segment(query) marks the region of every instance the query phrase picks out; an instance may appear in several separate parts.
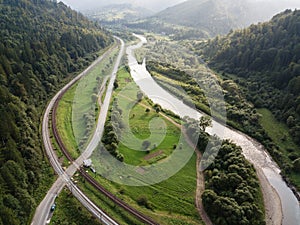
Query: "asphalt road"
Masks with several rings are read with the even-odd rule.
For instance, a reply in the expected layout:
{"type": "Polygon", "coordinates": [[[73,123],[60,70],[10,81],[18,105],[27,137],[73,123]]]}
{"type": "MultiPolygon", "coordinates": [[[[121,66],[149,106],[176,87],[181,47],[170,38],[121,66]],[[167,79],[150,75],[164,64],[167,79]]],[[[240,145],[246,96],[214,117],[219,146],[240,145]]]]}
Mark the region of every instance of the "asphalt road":
{"type": "Polygon", "coordinates": [[[113,90],[113,84],[116,78],[116,76],[124,51],[125,46],[123,40],[117,37],[115,37],[121,44],[119,54],[112,72],[111,77],[103,104],[99,116],[97,127],[92,139],[86,149],[80,157],[65,171],[63,169],[59,162],[51,143],[49,129],[49,120],[50,114],[55,102],[61,94],[65,92],[69,88],[76,82],[88,73],[92,68],[106,57],[111,51],[111,49],[109,50],[95,61],[84,71],[70,82],[53,97],[48,106],[44,114],[42,126],[42,135],[46,153],[52,166],[59,177],[50,189],[45,197],[37,208],[34,216],[31,225],[43,225],[48,223],[52,216],[50,209],[55,200],[56,196],[60,193],[64,186],[66,185],[77,199],[97,218],[101,220],[105,224],[118,224],[108,216],[91,201],[80,191],[72,181],[71,178],[77,170],[82,164],[84,160],[89,158],[101,139],[104,129],[104,125],[106,118],[109,105],[113,90]]]}

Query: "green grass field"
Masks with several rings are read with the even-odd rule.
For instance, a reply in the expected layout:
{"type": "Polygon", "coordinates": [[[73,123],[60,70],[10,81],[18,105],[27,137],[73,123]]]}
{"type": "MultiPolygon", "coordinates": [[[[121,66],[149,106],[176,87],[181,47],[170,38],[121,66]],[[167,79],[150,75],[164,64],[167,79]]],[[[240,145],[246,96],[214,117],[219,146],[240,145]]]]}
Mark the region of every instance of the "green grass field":
{"type": "MultiPolygon", "coordinates": [[[[143,213],[151,217],[160,224],[203,224],[195,207],[196,172],[196,157],[194,154],[193,156],[183,169],[182,169],[176,174],[170,178],[160,183],[148,186],[137,187],[122,185],[115,183],[104,178],[99,175],[94,175],[94,177],[101,185],[124,201],[143,213]],[[137,202],[142,197],[146,198],[151,209],[138,205],[137,202]]],[[[89,184],[85,183],[81,184],[90,190],[89,184]]],[[[116,215],[114,211],[113,211],[108,213],[115,218],[116,215]]],[[[100,205],[102,208],[102,201],[100,205]]],[[[128,224],[134,224],[133,222],[128,224]]]]}
{"type": "Polygon", "coordinates": [[[297,145],[294,143],[288,131],[288,127],[284,124],[276,120],[277,119],[273,116],[272,112],[267,109],[263,108],[265,109],[258,109],[258,111],[262,116],[260,120],[260,122],[263,127],[266,131],[267,133],[275,143],[277,145],[288,154],[287,149],[291,148],[296,149],[298,149],[297,145]]]}
{"type": "Polygon", "coordinates": [[[72,109],[72,126],[75,138],[79,146],[79,150],[82,151],[87,144],[89,139],[92,132],[95,128],[96,124],[96,118],[100,108],[97,108],[97,103],[93,101],[93,95],[98,94],[101,85],[106,75],[110,75],[112,68],[115,57],[116,58],[118,51],[117,47],[112,53],[96,66],[85,76],[79,81],[78,85],[74,94],[72,109]],[[98,109],[98,111],[95,110],[98,109]]]}
{"type": "MultiPolygon", "coordinates": [[[[258,109],[258,112],[263,116],[260,118],[260,122],[263,127],[266,131],[269,136],[280,149],[286,158],[292,153],[296,153],[300,151],[298,147],[293,141],[291,136],[288,131],[288,127],[284,124],[276,120],[277,119],[273,116],[272,112],[267,109],[258,109]]],[[[297,187],[298,188],[300,188],[300,174],[293,172],[292,172],[290,176],[293,182],[297,187]]],[[[299,157],[299,153],[298,153],[298,157],[299,157]]]]}
{"type": "Polygon", "coordinates": [[[74,95],[77,87],[77,83],[67,91],[62,98],[59,103],[59,105],[57,109],[57,129],[66,147],[73,158],[77,158],[79,155],[78,145],[75,139],[72,126],[72,106],[74,95]]]}
{"type": "MultiPolygon", "coordinates": [[[[113,95],[117,99],[118,107],[122,109],[122,118],[125,125],[125,129],[122,133],[122,138],[117,150],[124,155],[125,163],[142,166],[149,165],[163,161],[174,152],[173,146],[181,142],[183,147],[182,151],[188,151],[189,146],[183,138],[180,139],[181,133],[180,128],[175,125],[165,118],[157,113],[148,102],[147,99],[143,99],[140,103],[136,103],[138,87],[132,81],[129,74],[125,69],[121,69],[118,74],[118,78],[119,87],[113,95]],[[149,140],[151,143],[149,152],[142,151],[142,144],[144,140],[149,140]],[[147,107],[150,111],[146,112],[147,107]],[[152,126],[150,125],[152,120],[152,126]]],[[[201,224],[201,220],[195,207],[196,173],[196,157],[193,153],[191,158],[187,163],[177,174],[157,184],[138,187],[128,186],[115,183],[104,178],[100,175],[96,175],[95,178],[99,183],[125,201],[145,214],[148,215],[161,224],[201,224]],[[137,203],[142,198],[147,200],[148,207],[142,206],[137,203]]],[[[101,166],[99,155],[95,153],[92,159],[96,169],[101,166]]],[[[120,170],[120,176],[124,175],[120,170]]]]}
{"type": "MultiPolygon", "coordinates": [[[[170,178],[158,184],[142,187],[131,187],[114,183],[98,175],[95,177],[99,182],[109,190],[134,207],[153,218],[161,224],[201,224],[201,220],[195,207],[196,173],[196,158],[194,154],[184,167],[176,174],[170,178]],[[151,208],[151,209],[138,205],[137,202],[140,198],[146,198],[151,208]]],[[[124,155],[126,163],[134,165],[148,165],[165,160],[174,150],[174,145],[179,143],[180,129],[175,125],[157,113],[145,98],[138,104],[134,104],[127,112],[129,124],[124,134],[118,150],[124,155]],[[135,151],[130,147],[141,148],[143,140],[149,140],[152,147],[156,146],[148,152],[142,151],[135,151]],[[134,143],[134,146],[127,147],[129,143],[134,143]],[[152,158],[151,156],[154,153],[160,153],[152,158]],[[145,112],[148,107],[151,112],[145,112]],[[153,124],[149,127],[150,120],[153,124]],[[130,130],[133,135],[130,135],[130,130]]],[[[74,96],[78,95],[76,102],[80,107],[75,109],[82,114],[87,113],[92,110],[88,106],[87,102],[92,100],[91,97],[101,67],[99,66],[97,70],[88,75],[86,79],[69,90],[63,97],[59,105],[57,117],[59,126],[58,128],[65,144],[75,159],[80,153],[74,134],[76,128],[79,135],[84,135],[84,127],[82,119],[74,122],[72,113],[74,109],[74,96]]],[[[122,209],[116,206],[107,198],[93,189],[89,184],[77,178],[78,184],[100,207],[106,211],[121,224],[140,224],[137,220],[122,209]]],[[[135,102],[138,89],[133,83],[129,74],[123,68],[118,75],[119,89],[114,95],[118,99],[118,104],[125,114],[127,106],[135,102]]],[[[59,211],[59,206],[68,208],[72,197],[63,193],[55,215],[53,224],[61,224],[56,221],[63,221],[66,216],[74,216],[63,211],[59,211]]],[[[189,148],[185,140],[181,140],[184,153],[184,148],[189,148]]],[[[82,216],[89,217],[86,211],[82,216]]],[[[97,159],[93,158],[94,164],[97,164],[97,159]]],[[[81,210],[81,206],[76,206],[76,208],[81,210]]]]}
{"type": "Polygon", "coordinates": [[[73,158],[77,158],[86,145],[96,125],[96,119],[100,110],[99,105],[93,101],[92,97],[98,90],[104,80],[105,76],[109,75],[112,69],[114,59],[116,58],[118,52],[118,48],[116,48],[101,62],[97,65],[85,76],[64,94],[59,104],[57,111],[57,129],[63,141],[73,158]],[[80,145],[82,139],[84,144],[80,145]]]}

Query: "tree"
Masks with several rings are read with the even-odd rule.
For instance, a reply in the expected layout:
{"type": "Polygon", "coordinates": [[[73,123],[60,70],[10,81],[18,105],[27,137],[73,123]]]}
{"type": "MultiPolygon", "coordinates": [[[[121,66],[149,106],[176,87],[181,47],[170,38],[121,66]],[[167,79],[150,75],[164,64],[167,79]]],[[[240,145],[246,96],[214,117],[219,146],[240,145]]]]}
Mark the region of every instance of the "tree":
{"type": "Polygon", "coordinates": [[[288,126],[289,127],[293,127],[295,123],[295,120],[293,116],[289,116],[287,119],[286,123],[288,126]]]}
{"type": "Polygon", "coordinates": [[[151,142],[147,140],[143,142],[142,145],[143,149],[147,150],[150,146],[151,144],[151,142]]]}
{"type": "Polygon", "coordinates": [[[208,126],[209,128],[212,124],[212,121],[211,117],[207,116],[202,116],[199,120],[199,126],[201,130],[201,131],[205,131],[208,126]]]}
{"type": "Polygon", "coordinates": [[[112,85],[114,85],[114,89],[117,89],[119,87],[118,80],[115,80],[114,84],[112,85]]]}
{"type": "Polygon", "coordinates": [[[143,99],[144,95],[141,91],[138,91],[137,94],[137,99],[139,102],[143,99]]]}

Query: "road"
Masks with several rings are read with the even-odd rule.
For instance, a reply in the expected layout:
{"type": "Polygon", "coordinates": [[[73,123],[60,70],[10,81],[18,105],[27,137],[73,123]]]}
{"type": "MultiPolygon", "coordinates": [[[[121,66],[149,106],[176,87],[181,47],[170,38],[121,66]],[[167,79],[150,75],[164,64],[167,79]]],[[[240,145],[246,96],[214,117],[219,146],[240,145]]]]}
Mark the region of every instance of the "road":
{"type": "Polygon", "coordinates": [[[56,197],[61,191],[66,184],[73,194],[83,205],[86,208],[97,218],[101,220],[105,224],[117,224],[117,223],[96,206],[80,191],[72,181],[71,178],[81,165],[85,159],[89,158],[103,135],[104,127],[110,100],[113,90],[113,84],[116,78],[116,75],[124,52],[125,44],[119,37],[115,37],[121,44],[120,50],[112,72],[110,82],[108,86],[105,98],[99,116],[97,127],[92,139],[87,148],[79,158],[65,171],[63,169],[59,162],[51,143],[49,128],[49,120],[51,111],[56,101],[75,83],[84,76],[108,55],[111,53],[112,49],[110,49],[95,61],[85,70],[70,82],[53,97],[45,111],[42,126],[42,133],[45,150],[51,164],[55,171],[59,176],[55,183],[52,186],[45,197],[37,208],[34,216],[31,225],[44,225],[51,219],[52,213],[50,213],[50,207],[54,202],[56,197]]]}

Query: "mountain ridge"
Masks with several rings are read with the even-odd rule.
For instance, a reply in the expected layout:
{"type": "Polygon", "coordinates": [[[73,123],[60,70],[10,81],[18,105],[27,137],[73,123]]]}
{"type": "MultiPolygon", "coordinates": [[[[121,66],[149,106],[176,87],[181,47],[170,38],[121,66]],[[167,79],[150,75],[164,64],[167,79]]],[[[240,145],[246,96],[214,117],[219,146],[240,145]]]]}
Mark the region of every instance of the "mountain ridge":
{"type": "MultiPolygon", "coordinates": [[[[272,1],[272,5],[268,0],[255,1],[247,0],[189,0],[172,7],[170,7],[150,17],[145,21],[140,21],[140,26],[137,26],[138,22],[136,22],[133,26],[137,28],[149,27],[155,31],[155,24],[166,23],[171,27],[175,25],[180,26],[184,26],[190,29],[195,29],[204,33],[208,34],[208,37],[213,37],[220,34],[226,34],[232,29],[237,29],[249,26],[251,24],[269,20],[275,14],[288,8],[300,7],[300,2],[295,2],[291,0],[283,1],[272,1]]],[[[197,37],[201,38],[208,38],[204,35],[197,37]]],[[[174,30],[173,34],[179,31],[174,30]]],[[[195,32],[197,36],[200,33],[195,32]]]]}

